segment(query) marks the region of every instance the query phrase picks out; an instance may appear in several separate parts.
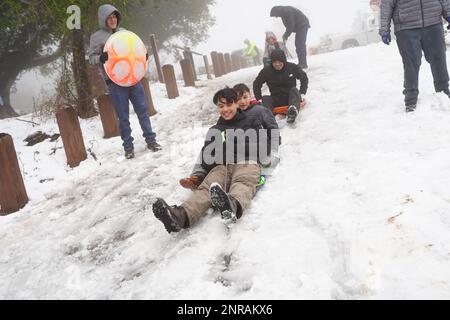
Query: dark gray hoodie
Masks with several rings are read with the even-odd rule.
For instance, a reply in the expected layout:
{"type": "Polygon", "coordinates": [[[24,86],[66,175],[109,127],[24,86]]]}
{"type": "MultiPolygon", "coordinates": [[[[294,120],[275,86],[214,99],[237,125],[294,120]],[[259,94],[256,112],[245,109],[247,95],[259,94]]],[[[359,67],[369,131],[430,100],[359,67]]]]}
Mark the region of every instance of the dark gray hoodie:
{"type": "Polygon", "coordinates": [[[103,67],[100,62],[99,58],[103,51],[104,46],[109,37],[116,31],[125,29],[120,28],[121,14],[118,9],[111,5],[106,4],[102,5],[98,8],[98,18],[99,22],[100,30],[91,35],[90,40],[90,45],[88,53],[89,57],[89,60],[92,65],[98,65],[101,71],[102,75],[105,80],[108,79],[103,67]],[[116,30],[113,30],[107,27],[106,21],[109,16],[115,12],[118,19],[118,25],[116,30]]]}
{"type": "Polygon", "coordinates": [[[305,28],[310,28],[310,24],[308,18],[298,9],[294,7],[290,6],[275,6],[271,9],[270,16],[273,17],[281,17],[281,18],[286,29],[284,36],[287,38],[294,32],[296,32],[300,29],[305,28]]]}

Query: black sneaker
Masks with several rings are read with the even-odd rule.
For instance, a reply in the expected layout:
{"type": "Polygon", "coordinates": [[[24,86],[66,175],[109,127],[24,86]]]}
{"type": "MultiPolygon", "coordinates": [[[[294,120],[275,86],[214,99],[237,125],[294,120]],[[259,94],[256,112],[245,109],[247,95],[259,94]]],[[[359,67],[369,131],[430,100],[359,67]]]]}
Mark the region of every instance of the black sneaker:
{"type": "Polygon", "coordinates": [[[236,213],[237,215],[237,209],[236,200],[232,199],[222,188],[218,183],[213,183],[210,187],[210,197],[213,208],[221,213],[222,219],[226,222],[236,222],[237,218],[236,213]]]}
{"type": "Polygon", "coordinates": [[[178,232],[185,227],[187,219],[186,213],[183,207],[175,206],[169,206],[163,199],[159,198],[153,205],[153,212],[156,218],[162,222],[164,226],[168,233],[174,232],[178,232]]]}
{"type": "Polygon", "coordinates": [[[128,150],[125,150],[125,158],[127,159],[131,159],[135,157],[134,150],[132,149],[128,150]]]}
{"type": "Polygon", "coordinates": [[[152,142],[147,144],[148,149],[154,152],[160,151],[162,149],[160,145],[156,142],[152,142]]]}
{"type": "Polygon", "coordinates": [[[416,105],[407,105],[405,109],[406,112],[414,112],[416,108],[416,105]]]}
{"type": "Polygon", "coordinates": [[[295,122],[296,119],[298,115],[298,111],[296,107],[297,106],[292,105],[290,106],[289,107],[287,113],[287,123],[291,123],[295,122]]]}

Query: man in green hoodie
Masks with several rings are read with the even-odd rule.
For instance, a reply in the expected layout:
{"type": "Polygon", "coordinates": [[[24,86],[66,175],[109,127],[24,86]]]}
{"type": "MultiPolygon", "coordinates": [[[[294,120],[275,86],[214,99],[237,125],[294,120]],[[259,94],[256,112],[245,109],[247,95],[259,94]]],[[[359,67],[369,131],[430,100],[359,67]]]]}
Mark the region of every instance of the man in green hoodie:
{"type": "Polygon", "coordinates": [[[121,14],[115,7],[109,4],[99,6],[98,14],[100,29],[90,36],[89,60],[91,64],[98,66],[106,83],[119,120],[120,131],[126,158],[129,159],[134,158],[134,148],[129,119],[129,101],[131,101],[135,112],[138,117],[139,121],[148,149],[154,152],[158,151],[162,148],[156,141],[156,135],[153,131],[147,109],[147,104],[143,87],[140,82],[133,86],[129,87],[123,87],[116,84],[108,77],[102,65],[108,60],[108,56],[107,52],[103,52],[104,45],[112,34],[116,32],[125,29],[120,28],[121,14]]]}

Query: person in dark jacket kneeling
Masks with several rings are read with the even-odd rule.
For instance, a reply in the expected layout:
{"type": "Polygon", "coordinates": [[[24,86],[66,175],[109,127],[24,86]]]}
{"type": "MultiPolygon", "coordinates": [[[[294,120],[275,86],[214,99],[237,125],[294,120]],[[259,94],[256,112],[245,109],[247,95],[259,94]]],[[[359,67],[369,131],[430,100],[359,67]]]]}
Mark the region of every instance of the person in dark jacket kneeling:
{"type": "Polygon", "coordinates": [[[287,123],[293,123],[297,117],[302,99],[302,95],[306,94],[308,87],[308,78],[306,73],[295,64],[287,62],[285,53],[278,49],[273,51],[271,56],[272,64],[261,70],[253,84],[254,97],[258,100],[262,100],[263,105],[271,110],[277,107],[284,106],[288,106],[287,113],[287,123]],[[270,92],[270,96],[262,96],[262,85],[267,82],[270,92]],[[296,87],[298,78],[301,84],[299,91],[296,87]]]}

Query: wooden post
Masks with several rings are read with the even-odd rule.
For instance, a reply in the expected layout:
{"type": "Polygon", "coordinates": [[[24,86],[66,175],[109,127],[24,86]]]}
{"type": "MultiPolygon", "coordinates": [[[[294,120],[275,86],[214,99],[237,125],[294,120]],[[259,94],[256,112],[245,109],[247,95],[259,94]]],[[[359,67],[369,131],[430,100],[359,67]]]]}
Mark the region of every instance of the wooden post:
{"type": "Polygon", "coordinates": [[[224,55],[225,65],[225,69],[227,73],[229,73],[233,71],[231,62],[231,58],[229,53],[227,53],[224,55]]]}
{"type": "Polygon", "coordinates": [[[118,136],[120,136],[120,132],[118,118],[112,101],[110,95],[103,95],[99,97],[98,96],[97,101],[101,120],[104,132],[104,138],[106,139],[118,136]]]}
{"type": "Polygon", "coordinates": [[[216,78],[222,76],[222,74],[220,72],[220,67],[219,63],[218,54],[216,51],[212,51],[214,52],[211,52],[211,57],[213,65],[214,73],[214,74],[216,78]]]}
{"type": "Polygon", "coordinates": [[[220,71],[222,75],[226,75],[227,73],[225,69],[225,64],[224,55],[223,53],[219,53],[218,56],[219,65],[220,71]]]}
{"type": "Polygon", "coordinates": [[[247,61],[245,57],[240,57],[240,61],[241,67],[242,68],[244,69],[248,67],[247,61]]]}
{"type": "Polygon", "coordinates": [[[241,69],[241,65],[239,56],[237,54],[233,54],[231,55],[232,63],[232,67],[233,71],[237,71],[241,69]]]}
{"type": "Polygon", "coordinates": [[[211,80],[212,78],[210,71],[208,57],[209,56],[205,55],[203,56],[205,67],[205,71],[207,75],[207,79],[211,80]]]}
{"type": "Polygon", "coordinates": [[[6,215],[18,211],[25,206],[28,201],[28,198],[23,180],[18,161],[12,138],[9,134],[4,133],[0,133],[0,215],[6,215]]]}
{"type": "Polygon", "coordinates": [[[193,54],[189,47],[186,47],[183,53],[185,59],[189,59],[191,62],[191,66],[193,74],[194,81],[198,81],[197,74],[195,66],[195,62],[194,59],[193,54]]]}
{"type": "Polygon", "coordinates": [[[185,84],[186,87],[195,87],[195,82],[194,75],[192,71],[192,65],[190,59],[184,59],[180,61],[181,69],[182,69],[183,77],[185,84]]]}
{"type": "Polygon", "coordinates": [[[157,114],[157,111],[155,110],[152,98],[152,96],[148,79],[144,77],[141,81],[141,83],[143,86],[145,94],[148,107],[148,112],[149,116],[152,116],[157,114]]]}
{"type": "Polygon", "coordinates": [[[105,94],[107,91],[107,86],[105,81],[99,71],[98,66],[94,66],[88,63],[87,64],[87,72],[89,84],[91,89],[92,97],[95,98],[105,94]]]}
{"type": "Polygon", "coordinates": [[[158,75],[158,80],[159,78],[160,83],[164,83],[164,76],[162,71],[159,57],[158,50],[156,43],[156,38],[154,34],[150,34],[150,42],[152,49],[153,54],[155,61],[156,66],[158,75]]]}
{"type": "Polygon", "coordinates": [[[176,79],[173,66],[169,64],[168,65],[164,65],[162,68],[163,74],[165,80],[166,88],[169,100],[170,99],[174,99],[178,97],[179,95],[178,87],[177,86],[176,79]]]}
{"type": "Polygon", "coordinates": [[[63,143],[67,159],[67,164],[72,168],[76,167],[83,161],[87,158],[87,156],[82,134],[78,118],[76,111],[72,108],[63,108],[56,111],[56,116],[58,125],[63,143]]]}

